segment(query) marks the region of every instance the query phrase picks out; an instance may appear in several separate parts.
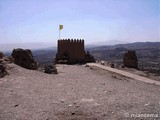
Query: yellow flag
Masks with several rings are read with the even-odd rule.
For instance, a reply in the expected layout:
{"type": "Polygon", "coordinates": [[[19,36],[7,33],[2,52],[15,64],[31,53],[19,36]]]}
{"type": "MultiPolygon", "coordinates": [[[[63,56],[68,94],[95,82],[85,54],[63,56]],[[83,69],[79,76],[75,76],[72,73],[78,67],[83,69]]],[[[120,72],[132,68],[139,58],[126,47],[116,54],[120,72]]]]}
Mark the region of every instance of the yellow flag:
{"type": "Polygon", "coordinates": [[[63,29],[63,25],[59,25],[59,30],[62,30],[63,29]]]}

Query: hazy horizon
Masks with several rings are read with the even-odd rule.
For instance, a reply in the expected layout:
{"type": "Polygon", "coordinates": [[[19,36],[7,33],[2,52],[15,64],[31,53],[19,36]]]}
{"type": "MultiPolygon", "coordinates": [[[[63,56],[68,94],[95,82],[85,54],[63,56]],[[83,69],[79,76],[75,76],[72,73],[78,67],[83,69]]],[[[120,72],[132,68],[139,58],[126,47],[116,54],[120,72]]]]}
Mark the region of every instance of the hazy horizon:
{"type": "Polygon", "coordinates": [[[61,24],[65,27],[61,31],[61,38],[85,39],[85,44],[104,42],[109,42],[110,45],[117,41],[121,41],[122,43],[141,42],[149,41],[152,42],[160,41],[160,1],[158,0],[101,0],[60,0],[33,0],[0,0],[0,44],[15,43],[51,43],[56,44],[58,39],[59,33],[59,24],[61,24]]]}
{"type": "MultiPolygon", "coordinates": [[[[55,48],[55,49],[57,48],[57,44],[52,43],[54,42],[50,43],[49,42],[47,43],[34,42],[32,43],[8,43],[4,44],[0,43],[0,51],[12,51],[12,50],[17,48],[28,49],[36,50],[40,49],[55,48]]],[[[126,43],[125,41],[117,41],[119,40],[112,42],[103,41],[99,42],[85,43],[85,47],[89,47],[104,46],[111,46],[121,44],[125,44],[134,43],[136,42],[130,42],[126,43]]],[[[148,42],[150,41],[146,41],[144,42],[148,42]]]]}

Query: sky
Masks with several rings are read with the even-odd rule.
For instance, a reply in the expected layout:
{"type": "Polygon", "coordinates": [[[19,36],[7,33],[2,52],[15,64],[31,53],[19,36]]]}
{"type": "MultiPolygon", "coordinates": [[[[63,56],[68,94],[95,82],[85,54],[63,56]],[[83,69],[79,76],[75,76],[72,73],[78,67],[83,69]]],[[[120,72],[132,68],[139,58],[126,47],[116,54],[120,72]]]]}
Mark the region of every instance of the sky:
{"type": "Polygon", "coordinates": [[[120,42],[126,42],[130,43],[133,42],[137,42],[154,41],[152,42],[160,41],[160,0],[0,0],[0,44],[4,44],[13,43],[15,44],[20,43],[41,43],[48,44],[53,43],[55,46],[59,37],[59,24],[62,24],[64,28],[60,31],[61,35],[61,38],[67,38],[84,39],[86,44],[95,43],[101,43],[112,44],[120,42]]]}

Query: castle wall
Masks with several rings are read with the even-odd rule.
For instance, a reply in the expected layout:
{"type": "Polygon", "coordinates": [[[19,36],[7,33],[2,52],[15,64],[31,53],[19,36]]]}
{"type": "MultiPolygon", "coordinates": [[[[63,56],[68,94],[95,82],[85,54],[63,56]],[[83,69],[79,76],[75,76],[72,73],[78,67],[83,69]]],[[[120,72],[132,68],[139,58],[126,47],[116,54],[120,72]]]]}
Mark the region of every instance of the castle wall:
{"type": "Polygon", "coordinates": [[[79,39],[75,40],[77,39],[72,40],[74,39],[69,40],[71,39],[62,39],[64,40],[60,39],[62,40],[58,40],[58,48],[57,55],[57,59],[60,60],[64,57],[63,56],[67,55],[69,57],[69,61],[71,62],[75,62],[84,60],[85,58],[84,42],[84,40],[79,39]]]}

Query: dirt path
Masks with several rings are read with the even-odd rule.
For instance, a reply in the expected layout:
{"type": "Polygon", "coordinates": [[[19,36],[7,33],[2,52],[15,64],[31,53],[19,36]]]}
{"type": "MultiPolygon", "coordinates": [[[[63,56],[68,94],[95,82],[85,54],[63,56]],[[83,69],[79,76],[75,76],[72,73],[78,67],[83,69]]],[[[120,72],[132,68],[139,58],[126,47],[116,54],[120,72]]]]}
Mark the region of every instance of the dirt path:
{"type": "Polygon", "coordinates": [[[88,63],[89,66],[95,66],[103,69],[106,70],[116,73],[121,74],[119,75],[123,75],[130,78],[144,82],[153,84],[160,85],[160,82],[159,82],[155,80],[140,76],[141,75],[132,74],[132,73],[120,70],[106,66],[101,65],[96,63],[88,63]]]}

